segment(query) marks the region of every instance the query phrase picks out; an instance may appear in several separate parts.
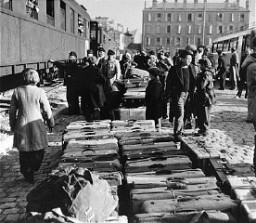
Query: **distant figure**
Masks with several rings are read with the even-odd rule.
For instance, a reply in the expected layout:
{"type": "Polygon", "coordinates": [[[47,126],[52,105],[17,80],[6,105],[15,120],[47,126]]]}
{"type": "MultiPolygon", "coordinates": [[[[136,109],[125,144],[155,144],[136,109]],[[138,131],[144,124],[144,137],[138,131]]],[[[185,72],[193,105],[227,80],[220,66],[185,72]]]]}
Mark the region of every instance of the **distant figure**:
{"type": "MultiPolygon", "coordinates": [[[[248,114],[246,122],[252,123],[253,121],[252,117],[253,115],[256,111],[252,111],[251,108],[251,106],[253,102],[254,99],[255,101],[256,89],[256,37],[254,37],[252,41],[252,53],[246,57],[241,67],[242,70],[246,70],[247,77],[248,101],[248,114]]],[[[254,123],[255,128],[256,127],[256,123],[254,123]]]]}
{"type": "Polygon", "coordinates": [[[14,133],[14,139],[13,146],[19,150],[20,167],[20,171],[24,176],[25,180],[30,183],[34,183],[34,172],[39,170],[43,160],[44,156],[44,150],[48,148],[48,143],[45,125],[41,111],[43,111],[50,131],[54,125],[54,120],[52,114],[51,108],[44,91],[42,88],[38,88],[36,85],[39,81],[39,77],[37,72],[35,70],[28,68],[23,71],[24,79],[26,85],[19,87],[15,89],[11,99],[9,114],[9,120],[11,129],[14,133]]]}
{"type": "Polygon", "coordinates": [[[132,67],[136,67],[137,65],[132,59],[131,54],[127,52],[123,55],[121,62],[120,60],[121,72],[123,76],[123,78],[127,78],[127,73],[128,75],[129,71],[132,67]]]}
{"type": "Polygon", "coordinates": [[[239,79],[238,71],[239,65],[239,57],[237,53],[235,48],[231,48],[232,56],[231,54],[230,63],[230,76],[231,86],[230,90],[234,90],[237,89],[237,83],[239,79]]]}
{"type": "Polygon", "coordinates": [[[55,62],[54,60],[50,59],[49,61],[51,62],[59,68],[65,71],[65,77],[64,81],[67,86],[67,94],[68,110],[70,115],[79,114],[80,112],[79,100],[80,92],[80,82],[79,78],[80,76],[81,70],[78,64],[77,63],[77,54],[73,51],[69,53],[69,60],[66,62],[55,62]]]}
{"type": "Polygon", "coordinates": [[[96,67],[97,58],[94,56],[87,58],[89,65],[82,70],[82,75],[81,80],[83,84],[81,103],[82,110],[86,120],[87,121],[101,120],[100,113],[101,109],[106,101],[105,94],[104,95],[103,85],[105,84],[106,80],[104,76],[102,74],[98,67],[96,67]]]}
{"type": "Polygon", "coordinates": [[[98,49],[98,57],[97,66],[100,70],[102,68],[102,64],[103,64],[106,58],[104,57],[106,57],[105,53],[106,55],[105,49],[101,47],[98,49]]]}
{"type": "Polygon", "coordinates": [[[220,49],[218,52],[218,61],[217,74],[217,78],[220,77],[220,85],[219,90],[224,90],[225,88],[226,77],[227,71],[227,65],[222,52],[220,49]]]}
{"type": "Polygon", "coordinates": [[[112,50],[108,50],[107,55],[108,55],[107,59],[105,59],[103,64],[102,65],[101,71],[103,75],[106,79],[106,82],[104,86],[104,90],[106,98],[106,101],[104,107],[103,107],[101,116],[105,119],[109,119],[113,120],[115,119],[114,110],[114,102],[113,98],[116,94],[114,92],[118,91],[115,81],[119,80],[121,76],[121,72],[120,65],[119,61],[115,59],[115,52],[112,50]]]}
{"type": "MultiPolygon", "coordinates": [[[[166,88],[165,97],[170,98],[171,104],[172,109],[174,109],[174,133],[175,141],[181,141],[182,133],[184,125],[184,120],[189,122],[191,115],[193,109],[192,100],[194,96],[195,84],[195,80],[197,73],[195,66],[191,63],[192,61],[192,53],[185,50],[180,54],[182,64],[173,66],[169,71],[166,82],[166,88]]],[[[191,121],[190,124],[191,126],[191,121]]]]}
{"type": "Polygon", "coordinates": [[[162,116],[162,98],[163,92],[162,85],[158,77],[159,77],[160,72],[158,68],[156,67],[151,67],[153,68],[149,68],[149,70],[150,80],[146,89],[145,104],[146,102],[146,119],[151,119],[155,121],[155,124],[157,128],[159,124],[159,120],[162,116]]]}
{"type": "Polygon", "coordinates": [[[207,69],[207,61],[202,59],[197,62],[199,63],[201,72],[197,75],[196,83],[195,104],[195,113],[197,117],[197,126],[199,127],[199,131],[194,135],[197,136],[201,136],[199,135],[206,136],[207,132],[210,126],[210,114],[212,107],[212,106],[216,101],[214,91],[213,76],[211,71],[207,69]]]}

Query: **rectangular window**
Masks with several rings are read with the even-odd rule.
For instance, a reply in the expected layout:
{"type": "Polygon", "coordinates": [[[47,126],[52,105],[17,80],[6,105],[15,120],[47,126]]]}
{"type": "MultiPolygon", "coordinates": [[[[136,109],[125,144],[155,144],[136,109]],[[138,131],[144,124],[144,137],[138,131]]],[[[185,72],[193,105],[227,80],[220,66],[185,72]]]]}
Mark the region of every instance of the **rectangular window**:
{"type": "Polygon", "coordinates": [[[146,27],[146,33],[150,33],[151,31],[151,27],[152,26],[148,25],[146,27]]]}
{"type": "Polygon", "coordinates": [[[231,13],[230,16],[230,22],[234,22],[234,13],[231,13]]]}
{"type": "Polygon", "coordinates": [[[212,34],[213,26],[211,24],[209,27],[209,34],[212,34]]]}
{"type": "Polygon", "coordinates": [[[161,28],[160,25],[157,25],[156,28],[156,33],[160,33],[161,32],[161,28]]]}
{"type": "Polygon", "coordinates": [[[166,44],[169,45],[171,44],[170,38],[167,38],[166,40],[166,44]]]}
{"type": "Polygon", "coordinates": [[[218,22],[222,22],[223,20],[223,14],[221,13],[217,13],[217,20],[218,22]]]}
{"type": "Polygon", "coordinates": [[[202,34],[202,26],[198,26],[198,34],[202,34]]]}
{"type": "Polygon", "coordinates": [[[234,29],[233,25],[230,25],[228,29],[229,34],[230,33],[233,33],[234,29]]]}
{"type": "Polygon", "coordinates": [[[223,51],[228,51],[229,44],[229,40],[225,40],[223,43],[223,51]]]}
{"type": "Polygon", "coordinates": [[[197,38],[197,45],[200,46],[201,44],[201,38],[197,38]]]}
{"type": "Polygon", "coordinates": [[[199,13],[197,19],[197,21],[201,22],[202,20],[203,22],[203,14],[201,13],[199,13]]]}
{"type": "Polygon", "coordinates": [[[47,0],[46,3],[46,7],[47,19],[47,23],[54,26],[55,25],[54,14],[54,0],[47,0]]]}
{"type": "Polygon", "coordinates": [[[73,28],[75,28],[74,21],[74,15],[75,17],[74,11],[71,7],[70,9],[70,31],[71,33],[75,33],[75,29],[73,28]]]}
{"type": "Polygon", "coordinates": [[[150,46],[151,43],[150,38],[151,37],[146,37],[146,45],[149,46],[150,46]]]}
{"type": "Polygon", "coordinates": [[[228,51],[230,51],[232,47],[233,48],[237,49],[238,45],[238,37],[236,38],[234,38],[230,40],[229,47],[228,51]]]}
{"type": "Polygon", "coordinates": [[[60,3],[60,13],[61,11],[60,15],[61,19],[60,17],[60,26],[61,30],[67,31],[66,30],[66,3],[61,0],[60,3]]]}
{"type": "Polygon", "coordinates": [[[78,14],[78,33],[81,37],[84,32],[85,27],[83,21],[82,17],[80,17],[82,16],[78,14]]]}
{"type": "Polygon", "coordinates": [[[83,23],[85,27],[84,28],[84,37],[87,39],[89,39],[89,30],[88,23],[86,19],[83,19],[83,23]]]}
{"type": "Polygon", "coordinates": [[[167,26],[166,32],[170,34],[171,32],[171,27],[172,26],[168,25],[167,26]]]}
{"type": "Polygon", "coordinates": [[[208,45],[212,45],[212,38],[210,36],[208,39],[208,45]]]}
{"type": "Polygon", "coordinates": [[[191,44],[191,40],[189,36],[187,39],[187,44],[191,44]]]}
{"type": "Polygon", "coordinates": [[[38,15],[39,9],[38,4],[38,0],[27,0],[26,3],[26,12],[30,17],[31,18],[38,20],[38,15]]]}
{"type": "Polygon", "coordinates": [[[190,24],[188,27],[188,34],[191,34],[192,26],[190,24]]]}
{"type": "Polygon", "coordinates": [[[181,14],[178,14],[178,19],[177,17],[179,23],[180,21],[181,23],[181,14]]]}
{"type": "Polygon", "coordinates": [[[161,21],[162,15],[161,13],[157,13],[156,21],[161,21]]]}
{"type": "Polygon", "coordinates": [[[245,14],[240,14],[240,22],[244,22],[245,20],[245,14]]]}
{"type": "Polygon", "coordinates": [[[223,26],[218,26],[217,28],[217,32],[218,34],[222,34],[223,32],[223,26]]]}
{"type": "Polygon", "coordinates": [[[161,43],[161,38],[159,37],[157,37],[156,41],[159,46],[161,43]]]}
{"type": "Polygon", "coordinates": [[[188,13],[187,21],[190,22],[192,22],[192,13],[188,13]]]}
{"type": "Polygon", "coordinates": [[[172,21],[172,14],[171,13],[167,13],[166,20],[167,21],[172,21]]]}
{"type": "Polygon", "coordinates": [[[179,25],[178,28],[177,33],[180,34],[181,34],[181,25],[179,25]]]}
{"type": "Polygon", "coordinates": [[[151,22],[151,13],[146,14],[149,15],[147,17],[149,22],[150,20],[151,22]]]}
{"type": "Polygon", "coordinates": [[[12,10],[12,0],[0,0],[0,3],[1,7],[9,10],[12,10]]]}
{"type": "Polygon", "coordinates": [[[181,45],[181,38],[180,37],[176,37],[175,41],[175,45],[176,47],[180,47],[181,45]]]}

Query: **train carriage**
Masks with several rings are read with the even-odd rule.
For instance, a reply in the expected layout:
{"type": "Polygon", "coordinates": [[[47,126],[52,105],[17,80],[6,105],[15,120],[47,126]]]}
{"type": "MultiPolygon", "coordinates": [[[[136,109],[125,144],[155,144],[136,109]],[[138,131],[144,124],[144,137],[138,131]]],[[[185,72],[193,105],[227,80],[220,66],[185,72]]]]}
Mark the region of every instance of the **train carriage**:
{"type": "Polygon", "coordinates": [[[49,66],[47,62],[49,58],[56,60],[66,60],[70,51],[76,51],[79,58],[83,58],[90,46],[90,17],[86,9],[74,0],[28,0],[24,1],[16,0],[0,0],[0,31],[1,37],[0,78],[1,80],[0,91],[6,90],[8,82],[8,88],[17,87],[22,79],[20,73],[24,68],[29,67],[43,71],[49,66]],[[9,86],[11,84],[14,86],[9,86]]]}

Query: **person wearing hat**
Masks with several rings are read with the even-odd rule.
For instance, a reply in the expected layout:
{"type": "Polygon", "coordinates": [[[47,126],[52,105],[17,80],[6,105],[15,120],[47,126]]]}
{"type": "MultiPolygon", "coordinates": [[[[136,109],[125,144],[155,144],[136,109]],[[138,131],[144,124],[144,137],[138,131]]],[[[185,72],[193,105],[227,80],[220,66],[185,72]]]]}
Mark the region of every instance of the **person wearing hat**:
{"type": "Polygon", "coordinates": [[[239,57],[237,53],[235,48],[231,48],[231,52],[232,54],[230,60],[230,76],[231,86],[230,90],[234,90],[237,89],[237,82],[239,78],[238,72],[239,62],[239,57]]]}
{"type": "Polygon", "coordinates": [[[68,110],[70,115],[79,114],[80,112],[79,102],[80,90],[81,90],[80,83],[80,75],[81,71],[80,67],[77,63],[77,54],[73,51],[72,50],[69,54],[69,60],[64,62],[56,61],[55,61],[51,59],[48,61],[51,62],[59,68],[65,71],[64,83],[67,87],[67,94],[68,110]]]}
{"type": "Polygon", "coordinates": [[[160,71],[157,67],[152,67],[148,69],[149,73],[150,80],[146,89],[145,99],[146,109],[146,119],[150,120],[154,120],[155,122],[156,127],[158,127],[160,123],[160,120],[159,120],[162,116],[162,102],[163,90],[162,85],[159,79],[160,71]]]}
{"type": "Polygon", "coordinates": [[[98,57],[97,66],[100,70],[101,68],[103,63],[104,63],[105,58],[106,54],[105,56],[106,53],[104,48],[102,47],[101,46],[98,50],[98,57]]]}
{"type": "Polygon", "coordinates": [[[195,81],[197,73],[195,66],[191,63],[193,55],[188,51],[185,50],[180,53],[181,63],[170,68],[167,78],[166,83],[165,98],[167,101],[170,97],[171,108],[172,107],[174,114],[173,113],[174,119],[174,136],[176,141],[180,141],[184,124],[184,120],[190,121],[191,114],[193,106],[192,102],[194,94],[195,86],[195,81]]]}
{"type": "Polygon", "coordinates": [[[98,59],[94,56],[86,58],[89,65],[83,68],[82,71],[81,81],[83,84],[82,92],[81,105],[82,111],[86,121],[100,120],[100,111],[106,101],[105,94],[104,95],[103,84],[104,86],[106,80],[104,76],[102,74],[100,70],[96,65],[98,59]]]}
{"type": "Polygon", "coordinates": [[[106,79],[106,83],[104,87],[104,90],[106,98],[106,102],[102,111],[102,114],[103,118],[114,120],[115,118],[114,114],[114,110],[113,103],[114,105],[113,99],[113,95],[115,95],[114,91],[116,90],[115,87],[115,81],[120,79],[121,75],[121,71],[119,61],[115,59],[115,53],[113,50],[109,49],[107,53],[107,59],[105,59],[102,65],[101,70],[101,71],[103,75],[106,79]]]}
{"type": "Polygon", "coordinates": [[[218,55],[218,63],[216,79],[218,79],[219,76],[220,78],[220,85],[219,90],[224,90],[225,88],[226,77],[227,71],[227,67],[226,60],[224,58],[223,52],[220,50],[217,51],[218,55]]]}
{"type": "Polygon", "coordinates": [[[198,62],[201,71],[197,76],[196,83],[195,104],[195,114],[197,119],[197,125],[199,129],[197,133],[195,133],[195,136],[206,136],[210,126],[210,114],[212,107],[213,103],[214,105],[216,101],[215,92],[214,94],[213,73],[207,67],[208,65],[206,60],[200,59],[198,62]]]}

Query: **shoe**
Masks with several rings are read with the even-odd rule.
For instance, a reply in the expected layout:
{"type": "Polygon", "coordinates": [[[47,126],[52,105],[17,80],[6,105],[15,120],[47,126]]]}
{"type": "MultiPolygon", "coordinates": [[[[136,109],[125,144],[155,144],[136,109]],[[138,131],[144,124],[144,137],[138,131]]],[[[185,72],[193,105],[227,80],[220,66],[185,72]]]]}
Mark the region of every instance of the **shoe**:
{"type": "Polygon", "coordinates": [[[31,184],[34,184],[34,176],[33,172],[28,172],[24,174],[25,181],[31,184]]]}
{"type": "Polygon", "coordinates": [[[180,142],[182,138],[182,137],[181,133],[177,134],[174,134],[174,142],[180,142]]]}

